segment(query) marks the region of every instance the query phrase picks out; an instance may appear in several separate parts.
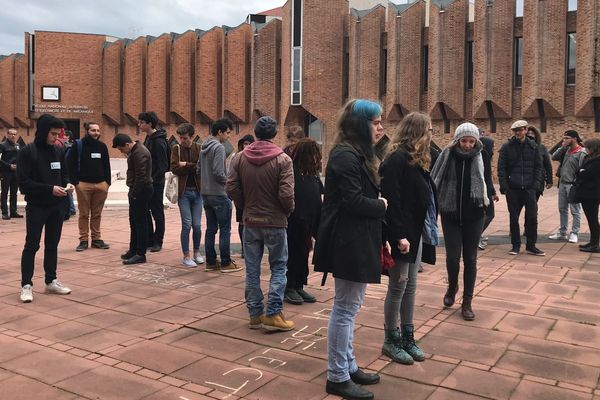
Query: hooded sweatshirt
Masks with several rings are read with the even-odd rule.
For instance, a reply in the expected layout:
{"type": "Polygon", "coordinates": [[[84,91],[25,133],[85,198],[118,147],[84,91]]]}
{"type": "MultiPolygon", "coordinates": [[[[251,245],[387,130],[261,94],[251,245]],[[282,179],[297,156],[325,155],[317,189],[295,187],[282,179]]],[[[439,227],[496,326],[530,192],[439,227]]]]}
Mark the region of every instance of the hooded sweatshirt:
{"type": "Polygon", "coordinates": [[[170,165],[170,149],[168,144],[166,131],[162,128],[157,130],[152,134],[147,136],[144,142],[144,146],[148,149],[151,155],[152,163],[152,181],[155,186],[164,185],[165,183],[165,173],[169,171],[170,165]]]}
{"type": "Polygon", "coordinates": [[[66,204],[68,197],[57,197],[52,194],[54,186],[66,187],[68,180],[67,168],[63,151],[52,145],[47,145],[47,138],[50,128],[50,124],[55,117],[45,114],[38,119],[34,141],[19,152],[17,162],[17,178],[20,191],[25,195],[25,199],[29,205],[43,206],[45,207],[66,204]]]}
{"type": "Polygon", "coordinates": [[[268,140],[259,140],[249,146],[237,157],[232,162],[232,169],[227,184],[227,193],[234,201],[238,208],[243,208],[243,220],[244,226],[253,227],[264,227],[283,228],[287,227],[287,218],[294,210],[294,176],[292,160],[283,150],[268,140]]]}
{"type": "Polygon", "coordinates": [[[200,160],[198,164],[200,171],[197,171],[201,178],[201,195],[226,196],[225,187],[227,180],[225,160],[225,147],[217,140],[215,136],[211,136],[201,145],[201,151],[200,160]]]}
{"type": "Polygon", "coordinates": [[[108,148],[104,142],[97,140],[86,134],[86,135],[81,141],[81,155],[79,155],[79,148],[76,143],[72,147],[67,158],[71,183],[76,185],[81,181],[89,183],[95,183],[106,182],[109,186],[111,183],[111,169],[108,148]]]}

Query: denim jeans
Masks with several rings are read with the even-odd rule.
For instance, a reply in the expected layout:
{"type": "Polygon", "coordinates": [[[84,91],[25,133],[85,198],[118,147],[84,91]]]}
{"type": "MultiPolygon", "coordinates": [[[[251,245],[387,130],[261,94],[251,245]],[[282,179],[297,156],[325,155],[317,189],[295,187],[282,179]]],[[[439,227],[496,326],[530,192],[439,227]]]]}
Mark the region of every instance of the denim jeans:
{"type": "Polygon", "coordinates": [[[202,197],[197,190],[186,188],[183,193],[179,198],[178,203],[181,219],[181,233],[180,237],[182,250],[183,253],[189,253],[189,238],[190,230],[193,230],[192,238],[194,252],[198,251],[200,247],[201,235],[201,222],[203,202],[202,201],[202,197]]]}
{"type": "Polygon", "coordinates": [[[413,318],[417,280],[419,266],[421,261],[422,249],[422,240],[418,245],[418,250],[415,263],[411,263],[397,260],[395,264],[389,271],[389,277],[388,288],[384,305],[384,317],[386,329],[396,329],[399,315],[403,325],[409,324],[413,324],[413,318]]]}
{"type": "Polygon", "coordinates": [[[560,217],[560,226],[559,233],[566,236],[568,229],[568,215],[570,211],[573,218],[572,225],[572,233],[578,234],[581,222],[581,203],[568,203],[567,199],[569,192],[574,185],[561,182],[559,188],[558,204],[560,217]]]}
{"type": "Polygon", "coordinates": [[[335,294],[333,306],[328,325],[328,369],[327,380],[338,383],[344,382],[350,379],[350,374],[356,372],[358,369],[353,349],[353,339],[355,323],[355,319],[364,301],[367,284],[335,278],[335,294]]]}
{"type": "Polygon", "coordinates": [[[207,264],[212,265],[216,264],[215,235],[219,229],[219,249],[222,266],[231,264],[230,251],[231,221],[232,215],[232,201],[226,196],[202,195],[203,204],[206,215],[206,220],[207,226],[205,234],[205,246],[206,260],[207,264]]]}
{"type": "Polygon", "coordinates": [[[261,264],[265,245],[269,253],[269,262],[271,273],[266,316],[278,315],[282,310],[284,293],[287,281],[286,276],[288,253],[286,228],[265,228],[244,226],[244,240],[246,276],[245,298],[250,317],[258,317],[264,313],[263,301],[264,297],[260,286],[261,264]]]}

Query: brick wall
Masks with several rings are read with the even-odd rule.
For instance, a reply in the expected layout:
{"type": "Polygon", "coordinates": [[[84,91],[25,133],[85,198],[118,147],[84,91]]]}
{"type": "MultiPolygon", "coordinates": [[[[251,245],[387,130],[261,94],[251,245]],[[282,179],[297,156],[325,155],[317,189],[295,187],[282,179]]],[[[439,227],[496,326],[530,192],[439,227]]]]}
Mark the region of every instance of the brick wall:
{"type": "Polygon", "coordinates": [[[252,38],[252,28],[247,24],[243,24],[233,29],[228,31],[225,37],[225,42],[223,54],[223,107],[222,114],[226,113],[234,120],[241,123],[246,123],[249,119],[249,109],[250,103],[248,100],[251,93],[251,87],[250,76],[251,74],[250,45],[252,38]]]}
{"type": "Polygon", "coordinates": [[[279,111],[281,91],[281,30],[282,28],[280,20],[273,20],[258,31],[253,41],[252,58],[252,103],[253,117],[265,115],[270,115],[279,121],[279,111]]]}
{"type": "Polygon", "coordinates": [[[145,110],[152,111],[156,113],[161,124],[167,124],[170,122],[169,113],[170,85],[169,86],[170,66],[170,57],[172,38],[171,34],[164,34],[157,38],[150,39],[148,44],[147,53],[147,61],[145,85],[145,110]]]}
{"type": "Polygon", "coordinates": [[[222,91],[222,65],[221,65],[223,46],[223,40],[224,34],[221,28],[216,27],[201,34],[197,41],[196,58],[196,111],[200,113],[204,119],[212,120],[216,120],[221,117],[222,91]]]}
{"type": "Polygon", "coordinates": [[[195,73],[196,41],[197,33],[194,31],[189,31],[174,39],[172,44],[170,66],[170,111],[174,117],[174,121],[181,123],[184,122],[193,123],[195,120],[194,116],[195,94],[195,73]]]}
{"type": "Polygon", "coordinates": [[[124,64],[123,89],[123,112],[129,119],[128,123],[132,124],[137,121],[138,114],[145,110],[145,101],[144,97],[145,93],[144,86],[145,88],[147,41],[145,37],[141,37],[133,41],[127,43],[125,47],[124,64]]]}
{"type": "Polygon", "coordinates": [[[123,111],[122,106],[123,92],[122,81],[123,71],[122,64],[124,49],[124,40],[119,41],[105,45],[103,52],[103,61],[102,65],[103,69],[102,82],[102,114],[114,125],[122,125],[122,115],[123,111]]]}

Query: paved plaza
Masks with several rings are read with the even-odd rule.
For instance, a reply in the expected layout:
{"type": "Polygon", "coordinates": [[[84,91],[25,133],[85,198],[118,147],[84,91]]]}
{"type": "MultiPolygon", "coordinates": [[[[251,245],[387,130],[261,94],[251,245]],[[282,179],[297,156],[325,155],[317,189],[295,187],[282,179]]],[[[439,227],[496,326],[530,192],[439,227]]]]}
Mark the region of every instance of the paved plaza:
{"type": "MultiPolygon", "coordinates": [[[[285,316],[296,323],[295,331],[270,334],[249,328],[244,298],[244,271],[223,274],[180,266],[179,215],[177,208],[166,209],[167,230],[163,252],[148,254],[148,264],[125,267],[118,256],[126,250],[129,232],[124,193],[113,191],[103,216],[103,239],[111,244],[111,249],[74,252],[78,241],[76,217],[65,223],[59,250],[59,279],[74,290],[69,296],[43,295],[42,247],[37,256],[33,304],[19,303],[20,260],[25,234],[25,220],[0,221],[0,399],[114,399],[135,400],[266,399],[280,400],[337,399],[325,393],[327,320],[332,304],[332,278],[321,288],[321,273],[310,274],[308,290],[316,295],[318,303],[299,306],[285,304],[285,316]]],[[[417,337],[428,359],[412,366],[397,365],[380,354],[383,340],[383,301],[387,284],[369,285],[366,302],[357,319],[355,347],[360,367],[383,374],[379,385],[369,386],[377,399],[448,400],[503,399],[577,400],[600,399],[600,255],[578,252],[577,245],[544,239],[558,227],[557,191],[554,187],[540,199],[539,246],[548,256],[509,255],[508,216],[503,196],[497,207],[496,217],[488,232],[491,245],[480,254],[473,323],[461,320],[459,305],[444,311],[441,301],[446,288],[444,246],[438,248],[438,266],[427,266],[419,276],[416,311],[417,337]]],[[[239,237],[232,233],[234,260],[243,266],[244,260],[239,258],[239,237]]],[[[265,257],[263,264],[263,290],[267,287],[269,275],[265,257]]],[[[580,244],[588,239],[587,224],[583,216],[580,244]]]]}

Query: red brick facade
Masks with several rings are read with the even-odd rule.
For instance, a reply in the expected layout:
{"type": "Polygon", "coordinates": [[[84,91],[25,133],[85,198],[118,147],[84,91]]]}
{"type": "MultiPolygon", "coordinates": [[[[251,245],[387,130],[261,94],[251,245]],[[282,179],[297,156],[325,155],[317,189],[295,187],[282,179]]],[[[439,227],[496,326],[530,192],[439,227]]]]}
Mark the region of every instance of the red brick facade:
{"type": "MultiPolygon", "coordinates": [[[[598,0],[579,0],[577,12],[568,12],[565,0],[525,1],[523,17],[515,17],[516,0],[476,1],[474,23],[468,20],[469,0],[436,0],[362,10],[349,9],[347,0],[301,0],[302,56],[301,105],[292,105],[292,45],[294,0],[288,0],[278,12],[281,17],[264,24],[242,24],[234,28],[222,27],[134,39],[112,39],[103,35],[51,32],[25,34],[23,53],[0,58],[0,137],[10,127],[17,127],[25,141],[31,140],[36,118],[43,112],[51,112],[73,123],[100,122],[107,142],[115,132],[136,133],[137,114],[153,109],[171,136],[180,122],[193,123],[200,138],[208,136],[211,122],[226,115],[238,125],[231,140],[234,147],[238,136],[250,132],[254,121],[261,115],[272,115],[279,120],[281,133],[286,125],[306,126],[317,119],[321,124],[321,139],[326,153],[334,141],[338,111],[348,98],[365,97],[382,102],[388,130],[410,112],[420,110],[433,115],[436,142],[442,146],[450,140],[452,130],[465,120],[473,121],[487,130],[495,130],[499,142],[509,136],[511,121],[522,118],[545,128],[544,141],[549,148],[558,142],[565,128],[577,128],[585,138],[596,135],[600,127],[600,73],[598,69],[600,25],[598,0]],[[576,84],[566,85],[567,34],[576,31],[576,84]],[[515,40],[523,37],[522,86],[515,85],[515,40]],[[41,101],[42,86],[60,86],[60,102],[41,101]],[[472,41],[472,89],[469,83],[468,45],[472,41]],[[427,6],[430,20],[426,27],[427,6]]],[[[283,133],[276,139],[283,144],[283,133]]]]}

